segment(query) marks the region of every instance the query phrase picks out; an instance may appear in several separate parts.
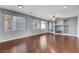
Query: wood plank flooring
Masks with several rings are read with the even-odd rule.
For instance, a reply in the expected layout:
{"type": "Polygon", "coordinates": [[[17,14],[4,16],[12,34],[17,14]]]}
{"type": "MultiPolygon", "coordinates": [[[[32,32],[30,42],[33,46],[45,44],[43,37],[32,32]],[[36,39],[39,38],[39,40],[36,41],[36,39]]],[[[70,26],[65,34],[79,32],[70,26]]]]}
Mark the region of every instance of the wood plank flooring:
{"type": "Polygon", "coordinates": [[[37,35],[29,37],[25,37],[23,38],[12,40],[0,43],[0,53],[78,53],[79,51],[79,39],[77,37],[69,36],[59,35],[48,33],[44,33],[46,34],[37,35]]]}

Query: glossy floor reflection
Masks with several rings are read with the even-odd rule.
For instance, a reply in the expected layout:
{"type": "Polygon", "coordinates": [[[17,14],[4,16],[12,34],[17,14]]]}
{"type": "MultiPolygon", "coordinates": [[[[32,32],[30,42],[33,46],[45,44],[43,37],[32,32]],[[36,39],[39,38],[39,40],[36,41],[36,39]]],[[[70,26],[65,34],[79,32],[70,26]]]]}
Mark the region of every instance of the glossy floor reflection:
{"type": "Polygon", "coordinates": [[[50,33],[46,33],[44,34],[38,35],[29,37],[21,38],[22,39],[17,39],[9,41],[8,41],[1,43],[0,44],[0,52],[4,53],[8,52],[6,53],[25,53],[23,52],[28,53],[68,53],[79,52],[79,41],[77,37],[69,36],[59,35],[55,35],[50,33]]]}

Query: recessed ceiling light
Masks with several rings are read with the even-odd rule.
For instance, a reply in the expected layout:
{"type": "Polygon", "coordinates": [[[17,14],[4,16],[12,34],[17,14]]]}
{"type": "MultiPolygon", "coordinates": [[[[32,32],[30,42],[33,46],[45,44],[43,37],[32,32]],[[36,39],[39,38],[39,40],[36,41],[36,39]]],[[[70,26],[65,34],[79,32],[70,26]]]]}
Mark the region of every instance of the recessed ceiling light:
{"type": "Polygon", "coordinates": [[[66,8],[66,6],[63,6],[63,8],[66,8]]]}
{"type": "Polygon", "coordinates": [[[17,5],[18,8],[23,8],[23,5],[17,5]]]}

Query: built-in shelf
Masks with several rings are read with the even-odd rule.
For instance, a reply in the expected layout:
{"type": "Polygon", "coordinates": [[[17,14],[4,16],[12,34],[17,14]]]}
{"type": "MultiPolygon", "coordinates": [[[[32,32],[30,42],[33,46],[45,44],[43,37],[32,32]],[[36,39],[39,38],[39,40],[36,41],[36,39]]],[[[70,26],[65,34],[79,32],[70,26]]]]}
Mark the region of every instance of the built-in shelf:
{"type": "Polygon", "coordinates": [[[56,30],[54,31],[57,33],[68,33],[68,29],[69,25],[68,22],[69,24],[69,20],[57,20],[56,22],[55,20],[55,25],[53,26],[52,24],[52,26],[52,30],[56,30]],[[54,29],[53,28],[54,27],[56,28],[54,29]]]}
{"type": "Polygon", "coordinates": [[[77,34],[77,26],[78,22],[77,21],[77,17],[71,17],[67,18],[63,18],[55,21],[54,24],[55,22],[54,27],[52,22],[51,29],[55,31],[55,33],[70,34],[77,34]]]}

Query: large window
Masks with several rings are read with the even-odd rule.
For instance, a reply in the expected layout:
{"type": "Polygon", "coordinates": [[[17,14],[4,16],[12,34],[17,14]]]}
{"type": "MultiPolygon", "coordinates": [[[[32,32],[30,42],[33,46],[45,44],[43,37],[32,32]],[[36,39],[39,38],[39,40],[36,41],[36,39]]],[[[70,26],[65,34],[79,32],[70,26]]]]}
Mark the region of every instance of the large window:
{"type": "Polygon", "coordinates": [[[25,30],[25,18],[23,17],[18,17],[18,30],[25,30]]]}
{"type": "Polygon", "coordinates": [[[2,14],[4,15],[4,27],[5,31],[16,31],[23,30],[21,31],[25,30],[25,18],[23,17],[15,16],[6,14],[2,14]]]}
{"type": "Polygon", "coordinates": [[[17,29],[17,16],[13,16],[12,21],[12,31],[16,31],[17,29]]]}
{"type": "Polygon", "coordinates": [[[40,24],[40,20],[37,20],[37,29],[40,29],[41,25],[40,24]]]}
{"type": "Polygon", "coordinates": [[[5,31],[12,31],[12,16],[10,15],[4,14],[4,27],[5,31]]]}
{"type": "Polygon", "coordinates": [[[46,22],[45,21],[41,21],[41,29],[46,29],[46,22]]]}
{"type": "Polygon", "coordinates": [[[33,29],[40,29],[41,25],[40,24],[40,20],[36,19],[33,19],[33,29]]]}
{"type": "Polygon", "coordinates": [[[37,19],[33,19],[33,29],[46,29],[46,22],[42,20],[37,19]]]}

